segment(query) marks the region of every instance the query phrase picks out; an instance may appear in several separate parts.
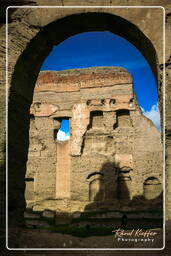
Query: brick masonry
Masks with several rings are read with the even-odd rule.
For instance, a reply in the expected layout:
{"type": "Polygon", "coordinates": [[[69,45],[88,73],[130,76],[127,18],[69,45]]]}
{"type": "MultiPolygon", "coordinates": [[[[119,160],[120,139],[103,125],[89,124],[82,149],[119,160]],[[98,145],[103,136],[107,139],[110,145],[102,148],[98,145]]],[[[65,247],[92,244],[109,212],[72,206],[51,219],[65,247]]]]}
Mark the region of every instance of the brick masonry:
{"type": "Polygon", "coordinates": [[[26,176],[34,180],[34,186],[29,186],[35,191],[27,189],[27,199],[31,194],[31,200],[27,200],[27,207],[31,207],[35,210],[42,210],[49,209],[57,211],[88,211],[100,209],[122,209],[127,206],[130,210],[141,209],[162,209],[162,177],[163,169],[161,135],[151,121],[143,115],[137,103],[130,74],[124,68],[108,67],[95,67],[97,68],[80,69],[65,71],[41,71],[36,83],[33,101],[30,111],[31,115],[29,156],[28,160],[26,176]],[[56,134],[60,126],[62,118],[70,120],[71,135],[69,140],[63,142],[56,139],[56,134]],[[60,198],[68,200],[65,208],[60,198]],[[66,80],[68,86],[64,87],[66,80]],[[33,192],[35,196],[33,201],[33,192]]]}

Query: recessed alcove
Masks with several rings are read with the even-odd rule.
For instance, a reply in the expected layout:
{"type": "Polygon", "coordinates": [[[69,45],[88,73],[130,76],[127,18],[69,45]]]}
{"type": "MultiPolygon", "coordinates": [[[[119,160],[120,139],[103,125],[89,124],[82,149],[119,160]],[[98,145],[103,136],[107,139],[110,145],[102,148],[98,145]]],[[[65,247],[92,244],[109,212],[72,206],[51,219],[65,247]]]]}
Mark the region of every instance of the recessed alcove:
{"type": "Polygon", "coordinates": [[[150,177],[145,180],[143,188],[144,188],[144,197],[148,200],[154,199],[158,197],[162,192],[162,188],[161,183],[158,178],[154,177],[150,177]]]}
{"type": "Polygon", "coordinates": [[[103,111],[91,111],[90,116],[90,122],[88,128],[89,129],[102,129],[104,128],[103,123],[103,111]]]}
{"type": "Polygon", "coordinates": [[[87,178],[87,179],[89,186],[89,201],[92,202],[99,201],[103,201],[105,197],[105,192],[104,175],[102,173],[98,172],[93,172],[95,173],[91,173],[87,178]]]}
{"type": "Polygon", "coordinates": [[[116,113],[116,123],[114,125],[114,129],[119,128],[127,128],[132,127],[132,123],[130,115],[130,111],[126,109],[120,109],[122,110],[117,110],[116,113]]]}

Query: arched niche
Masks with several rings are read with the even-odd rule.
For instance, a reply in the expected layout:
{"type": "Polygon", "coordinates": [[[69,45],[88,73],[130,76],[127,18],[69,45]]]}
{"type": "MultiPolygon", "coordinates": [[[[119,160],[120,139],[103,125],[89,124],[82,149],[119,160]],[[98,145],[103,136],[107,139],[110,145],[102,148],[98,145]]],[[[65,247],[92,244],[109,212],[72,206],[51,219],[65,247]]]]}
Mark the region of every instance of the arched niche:
{"type": "Polygon", "coordinates": [[[158,178],[154,177],[151,177],[147,178],[144,182],[143,187],[143,191],[144,197],[148,200],[154,199],[158,197],[162,192],[162,187],[161,183],[158,178]]]}
{"type": "MultiPolygon", "coordinates": [[[[39,32],[32,38],[30,33],[28,35],[26,47],[18,54],[16,64],[13,58],[9,55],[9,66],[14,67],[10,69],[9,76],[10,87],[9,94],[8,121],[8,187],[8,192],[9,198],[8,202],[9,208],[9,226],[16,226],[22,224],[22,218],[25,207],[24,191],[25,187],[24,179],[25,175],[29,141],[29,111],[32,100],[35,83],[41,66],[44,60],[48,55],[53,47],[69,37],[82,32],[97,31],[110,31],[128,40],[137,47],[148,61],[157,79],[157,62],[156,52],[152,43],[137,26],[125,19],[119,16],[103,12],[88,12],[86,13],[73,14],[57,20],[45,26],[40,28],[39,32]]],[[[11,40],[16,41],[18,40],[18,35],[11,35],[11,40]]]]}
{"type": "Polygon", "coordinates": [[[124,167],[120,169],[118,174],[117,183],[117,196],[118,200],[129,200],[130,198],[131,191],[130,190],[132,180],[131,176],[130,171],[132,171],[132,169],[128,167],[124,167]]]}
{"type": "Polygon", "coordinates": [[[104,177],[104,175],[100,173],[93,173],[88,176],[87,180],[89,184],[89,200],[90,202],[101,201],[101,202],[104,201],[105,195],[105,187],[103,175],[104,177]]]}

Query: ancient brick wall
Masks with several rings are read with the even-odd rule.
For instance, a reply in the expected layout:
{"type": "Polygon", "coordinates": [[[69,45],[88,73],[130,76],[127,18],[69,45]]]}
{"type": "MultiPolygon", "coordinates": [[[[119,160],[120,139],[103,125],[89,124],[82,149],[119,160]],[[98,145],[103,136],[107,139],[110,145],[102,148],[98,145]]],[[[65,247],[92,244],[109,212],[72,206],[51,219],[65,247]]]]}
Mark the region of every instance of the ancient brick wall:
{"type": "MultiPolygon", "coordinates": [[[[41,200],[48,198],[54,198],[56,192],[55,188],[56,182],[56,146],[53,142],[53,122],[46,117],[35,117],[35,116],[31,118],[30,127],[30,131],[32,131],[30,137],[30,144],[27,164],[28,168],[28,172],[26,174],[26,178],[32,178],[34,181],[34,198],[38,203],[40,199],[41,200]]],[[[26,187],[30,182],[26,180],[26,187]]],[[[35,200],[32,200],[29,202],[27,202],[32,204],[35,200]]]]}
{"type": "Polygon", "coordinates": [[[30,111],[31,115],[29,157],[26,177],[34,179],[35,200],[28,202],[28,206],[36,210],[52,209],[58,211],[78,211],[104,209],[121,209],[126,206],[132,210],[137,209],[146,209],[158,207],[162,210],[162,179],[163,169],[161,135],[152,122],[143,115],[137,103],[135,94],[133,90],[132,79],[130,75],[125,69],[112,67],[99,67],[94,68],[59,71],[42,71],[37,79],[33,101],[30,111]],[[60,126],[60,121],[64,118],[69,118],[71,130],[70,140],[65,141],[57,141],[55,135],[60,126]],[[68,204],[64,207],[61,199],[68,198],[68,204]],[[143,204],[136,203],[137,199],[141,200],[143,204]],[[152,199],[149,206],[148,198],[152,199]],[[68,85],[65,91],[65,81],[68,85]]]}
{"type": "MultiPolygon", "coordinates": [[[[12,9],[9,13],[9,20],[8,29],[9,33],[8,72],[9,98],[9,124],[8,128],[9,132],[9,150],[8,155],[10,160],[8,164],[9,202],[9,226],[21,226],[25,207],[24,194],[24,178],[26,170],[25,167],[27,159],[29,120],[29,111],[36,79],[43,61],[50,52],[53,46],[58,44],[70,36],[79,33],[87,31],[102,31],[107,30],[128,40],[136,46],[146,58],[155,74],[158,81],[159,103],[162,119],[164,116],[162,106],[164,89],[163,88],[163,68],[166,63],[166,125],[165,129],[166,133],[166,221],[171,218],[171,210],[170,200],[171,196],[170,175],[171,164],[170,159],[170,125],[171,121],[170,114],[170,97],[171,93],[170,86],[170,36],[171,38],[170,0],[154,0],[150,1],[150,6],[161,6],[165,8],[165,14],[162,8],[105,8],[105,6],[115,6],[120,7],[121,4],[127,6],[149,6],[149,1],[139,0],[141,1],[128,0],[121,1],[115,0],[102,1],[95,0],[91,1],[79,1],[79,4],[82,8],[68,8],[62,9],[48,8],[12,9]],[[165,15],[165,22],[166,33],[165,37],[166,45],[165,60],[162,55],[163,51],[163,15],[165,15]],[[91,9],[85,6],[90,5],[91,9]],[[99,4],[103,7],[98,8],[99,4]]],[[[2,219],[2,223],[5,223],[5,161],[5,122],[6,108],[5,99],[6,91],[5,86],[6,80],[5,75],[6,63],[5,50],[6,46],[5,37],[6,28],[5,21],[5,8],[8,4],[13,5],[18,5],[19,1],[3,1],[2,8],[0,14],[1,19],[0,30],[1,39],[0,50],[1,60],[0,71],[1,75],[0,82],[1,85],[0,110],[2,114],[0,129],[1,128],[0,160],[2,169],[1,176],[1,209],[3,209],[2,219]]],[[[42,2],[37,0],[33,1],[21,1],[21,5],[45,5],[73,6],[78,4],[75,0],[52,1],[46,0],[42,2]]],[[[69,116],[70,112],[61,115],[69,116]]]]}

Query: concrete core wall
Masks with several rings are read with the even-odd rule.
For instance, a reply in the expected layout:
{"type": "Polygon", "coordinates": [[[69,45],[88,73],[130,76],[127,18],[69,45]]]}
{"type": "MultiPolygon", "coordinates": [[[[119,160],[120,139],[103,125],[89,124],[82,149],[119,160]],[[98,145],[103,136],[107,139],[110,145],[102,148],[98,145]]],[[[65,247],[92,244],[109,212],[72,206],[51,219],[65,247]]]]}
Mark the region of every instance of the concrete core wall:
{"type": "Polygon", "coordinates": [[[42,211],[46,209],[69,212],[80,211],[89,211],[103,209],[122,209],[127,206],[130,210],[158,208],[162,210],[162,176],[163,172],[162,153],[161,135],[152,122],[143,115],[137,103],[130,74],[124,68],[108,67],[95,67],[97,68],[80,69],[61,71],[41,71],[36,83],[33,101],[30,111],[31,116],[30,127],[30,141],[26,177],[34,180],[34,187],[29,181],[26,190],[27,207],[36,210],[42,211]],[[53,133],[59,129],[62,118],[69,118],[71,130],[70,140],[65,141],[57,141],[53,133]],[[66,199],[68,203],[64,205],[62,199],[66,199]],[[31,198],[27,199],[30,192],[31,198]]]}

